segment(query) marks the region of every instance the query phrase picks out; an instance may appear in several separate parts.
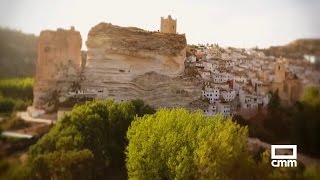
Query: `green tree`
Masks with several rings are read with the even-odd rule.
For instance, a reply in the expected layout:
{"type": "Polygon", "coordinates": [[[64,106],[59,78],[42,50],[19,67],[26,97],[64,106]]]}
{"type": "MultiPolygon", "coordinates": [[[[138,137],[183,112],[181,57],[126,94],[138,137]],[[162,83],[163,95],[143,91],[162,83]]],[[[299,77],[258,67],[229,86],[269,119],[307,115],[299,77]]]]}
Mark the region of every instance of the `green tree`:
{"type": "Polygon", "coordinates": [[[254,164],[248,150],[247,141],[248,134],[247,129],[236,124],[220,115],[213,117],[205,117],[201,112],[192,113],[184,109],[176,109],[172,110],[162,109],[153,114],[138,118],[132,123],[128,131],[127,135],[129,142],[126,153],[127,155],[127,165],[129,179],[228,179],[255,179],[252,171],[254,164]]]}
{"type": "Polygon", "coordinates": [[[156,112],[153,108],[146,104],[140,99],[138,99],[130,101],[132,102],[135,108],[135,111],[139,117],[141,117],[145,114],[147,113],[148,114],[152,114],[156,112]]]}
{"type": "Polygon", "coordinates": [[[1,94],[5,97],[10,97],[16,99],[28,100],[32,100],[33,98],[33,91],[34,79],[32,78],[13,78],[11,79],[0,79],[0,94],[1,94]]]}
{"type": "Polygon", "coordinates": [[[287,134],[291,133],[290,132],[289,130],[288,119],[288,114],[290,111],[281,105],[280,97],[279,96],[277,91],[272,93],[271,92],[270,102],[269,100],[268,107],[268,112],[266,120],[264,122],[264,126],[267,131],[265,132],[269,131],[271,135],[269,139],[273,141],[277,138],[277,140],[288,139],[287,134]]]}
{"type": "Polygon", "coordinates": [[[310,86],[305,89],[302,97],[301,102],[295,104],[294,113],[292,120],[292,134],[291,138],[292,142],[298,144],[302,150],[308,153],[315,155],[320,156],[320,151],[319,153],[320,145],[320,119],[319,121],[320,113],[320,92],[319,87],[314,86],[310,86]]]}
{"type": "Polygon", "coordinates": [[[305,104],[314,108],[320,108],[320,92],[319,87],[315,86],[310,86],[308,87],[304,90],[304,92],[302,98],[302,102],[305,104]]]}
{"type": "Polygon", "coordinates": [[[319,180],[320,178],[320,170],[316,168],[318,167],[315,166],[309,166],[304,170],[303,175],[304,179],[311,180],[319,180]]]}
{"type": "Polygon", "coordinates": [[[126,133],[128,128],[135,116],[141,116],[145,114],[155,112],[152,108],[141,102],[137,104],[131,101],[120,103],[116,103],[113,101],[109,100],[107,101],[98,101],[88,102],[82,105],[78,105],[74,107],[71,113],[63,117],[50,131],[50,132],[40,139],[35,145],[30,148],[28,162],[31,169],[31,173],[32,179],[47,179],[51,178],[58,179],[95,179],[104,178],[111,172],[123,170],[125,175],[125,156],[124,151],[127,144],[126,133]]]}
{"type": "Polygon", "coordinates": [[[1,96],[0,97],[0,112],[9,112],[13,111],[15,104],[14,100],[10,98],[5,98],[1,96]]]}
{"type": "Polygon", "coordinates": [[[25,110],[28,106],[32,104],[33,96],[33,86],[34,80],[31,78],[16,78],[14,79],[0,79],[0,112],[9,113],[13,111],[21,110],[25,110]]]}
{"type": "Polygon", "coordinates": [[[278,91],[274,92],[270,92],[271,98],[270,96],[270,100],[268,104],[268,108],[269,110],[273,110],[279,108],[280,106],[280,98],[278,94],[278,91]]]}

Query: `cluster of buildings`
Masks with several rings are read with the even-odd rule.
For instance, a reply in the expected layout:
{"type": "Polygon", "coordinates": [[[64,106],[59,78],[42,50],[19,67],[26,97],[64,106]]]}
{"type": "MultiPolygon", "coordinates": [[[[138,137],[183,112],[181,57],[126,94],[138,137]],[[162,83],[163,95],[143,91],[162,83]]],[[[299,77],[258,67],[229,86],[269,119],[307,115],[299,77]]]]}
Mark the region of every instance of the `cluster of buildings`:
{"type": "Polygon", "coordinates": [[[240,114],[267,107],[271,96],[271,92],[277,92],[283,104],[291,104],[298,100],[304,86],[311,83],[320,81],[320,79],[312,79],[312,77],[320,77],[319,72],[312,70],[299,61],[282,58],[277,58],[270,56],[266,56],[263,52],[251,49],[222,48],[217,45],[200,45],[192,47],[194,53],[187,57],[187,65],[195,68],[204,82],[202,89],[202,99],[209,101],[209,107],[203,111],[208,115],[212,116],[218,113],[228,116],[239,113],[240,114]]]}

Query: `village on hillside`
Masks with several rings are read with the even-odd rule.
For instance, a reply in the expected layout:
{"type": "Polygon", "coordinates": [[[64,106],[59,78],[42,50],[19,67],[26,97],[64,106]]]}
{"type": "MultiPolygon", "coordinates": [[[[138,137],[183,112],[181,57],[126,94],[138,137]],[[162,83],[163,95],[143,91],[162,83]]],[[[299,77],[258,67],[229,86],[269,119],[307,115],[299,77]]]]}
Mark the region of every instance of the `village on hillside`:
{"type": "Polygon", "coordinates": [[[258,109],[267,107],[268,103],[270,99],[271,93],[277,93],[284,104],[290,105],[299,99],[304,87],[310,84],[317,84],[320,80],[320,72],[314,69],[309,60],[311,56],[305,56],[305,59],[297,60],[279,57],[267,56],[261,51],[253,49],[231,48],[222,48],[217,45],[208,45],[189,46],[188,56],[185,65],[195,69],[199,76],[204,81],[201,96],[209,101],[210,105],[204,111],[207,115],[212,116],[218,113],[228,116],[237,114],[244,115],[255,113],[258,109]]]}

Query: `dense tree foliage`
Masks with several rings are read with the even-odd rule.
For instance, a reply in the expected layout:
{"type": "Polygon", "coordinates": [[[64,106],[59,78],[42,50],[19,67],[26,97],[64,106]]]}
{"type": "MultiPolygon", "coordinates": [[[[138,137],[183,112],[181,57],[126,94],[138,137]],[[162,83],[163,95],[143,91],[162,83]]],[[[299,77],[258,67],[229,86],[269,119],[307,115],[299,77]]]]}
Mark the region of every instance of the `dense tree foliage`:
{"type": "Polygon", "coordinates": [[[15,104],[14,99],[10,98],[5,98],[1,96],[0,97],[0,112],[12,112],[14,108],[15,104]]]}
{"type": "Polygon", "coordinates": [[[35,73],[35,66],[37,51],[37,38],[35,35],[22,33],[21,31],[14,30],[6,28],[0,28],[0,78],[25,77],[32,77],[35,73]]]}
{"type": "Polygon", "coordinates": [[[290,125],[290,116],[291,116],[290,112],[290,108],[282,106],[280,98],[277,91],[270,94],[272,95],[271,96],[270,101],[268,105],[268,113],[266,118],[264,122],[264,128],[268,131],[269,131],[271,135],[269,139],[273,140],[271,142],[284,140],[289,138],[290,130],[289,131],[290,125]]]}
{"type": "Polygon", "coordinates": [[[47,179],[51,178],[64,179],[90,179],[105,178],[109,172],[123,170],[125,175],[125,157],[124,150],[127,144],[126,135],[127,129],[135,116],[141,116],[147,113],[154,113],[153,109],[139,100],[117,103],[109,100],[107,101],[99,101],[87,102],[86,104],[75,106],[70,114],[65,116],[43,137],[35,145],[30,148],[29,157],[29,163],[27,167],[31,167],[29,175],[32,175],[32,179],[47,179]]]}
{"type": "Polygon", "coordinates": [[[320,151],[319,153],[320,145],[320,115],[320,92],[319,87],[311,86],[306,88],[302,97],[301,103],[296,103],[294,110],[294,114],[292,120],[292,142],[298,144],[302,151],[315,155],[320,156],[320,151]]]}
{"type": "Polygon", "coordinates": [[[110,101],[95,101],[74,107],[71,113],[65,116],[44,136],[30,149],[26,164],[17,164],[11,165],[8,161],[0,163],[0,168],[5,174],[0,173],[0,177],[6,177],[6,179],[125,179],[128,171],[129,179],[260,179],[318,179],[319,171],[316,167],[298,168],[272,168],[270,164],[270,154],[265,152],[260,156],[261,151],[253,156],[249,151],[247,141],[248,134],[247,129],[220,115],[213,117],[206,117],[200,112],[192,113],[184,109],[160,109],[155,115],[153,109],[139,100],[117,103],[110,101]],[[127,169],[125,170],[125,158],[127,169]]]}
{"type": "Polygon", "coordinates": [[[259,124],[259,122],[251,121],[247,120],[240,115],[237,115],[233,116],[233,121],[237,123],[242,126],[246,126],[248,127],[249,137],[257,138],[265,142],[274,142],[276,138],[274,134],[270,131],[266,129],[263,125],[264,124],[259,124]]]}
{"type": "Polygon", "coordinates": [[[0,112],[11,112],[17,110],[25,110],[28,106],[32,104],[33,94],[33,88],[34,80],[31,78],[22,78],[20,79],[1,79],[0,82],[0,112]]]}
{"type": "Polygon", "coordinates": [[[304,170],[303,175],[304,178],[310,180],[319,180],[320,178],[320,173],[319,169],[315,166],[311,165],[313,166],[309,166],[304,170]]]}
{"type": "Polygon", "coordinates": [[[30,100],[24,100],[11,98],[7,98],[0,96],[0,112],[7,113],[14,112],[12,111],[26,110],[27,107],[32,104],[32,101],[30,100]]]}
{"type": "Polygon", "coordinates": [[[34,79],[32,78],[16,78],[12,79],[0,79],[0,94],[5,97],[20,98],[18,99],[28,100],[32,100],[33,96],[33,91],[34,79]]]}
{"type": "Polygon", "coordinates": [[[252,175],[253,161],[249,154],[247,143],[247,129],[236,124],[220,115],[213,117],[207,117],[200,113],[192,113],[183,109],[176,109],[172,110],[162,109],[155,114],[142,117],[135,120],[130,127],[127,134],[129,142],[127,149],[127,166],[128,174],[130,179],[240,179],[253,179],[252,175]]]}
{"type": "Polygon", "coordinates": [[[320,108],[320,92],[319,87],[315,86],[310,86],[306,88],[302,97],[302,102],[306,105],[317,110],[320,110],[317,108],[320,108]]]}
{"type": "Polygon", "coordinates": [[[280,98],[277,91],[275,92],[270,92],[271,98],[270,96],[270,100],[268,104],[268,110],[273,110],[279,108],[281,104],[280,103],[280,98]]]}

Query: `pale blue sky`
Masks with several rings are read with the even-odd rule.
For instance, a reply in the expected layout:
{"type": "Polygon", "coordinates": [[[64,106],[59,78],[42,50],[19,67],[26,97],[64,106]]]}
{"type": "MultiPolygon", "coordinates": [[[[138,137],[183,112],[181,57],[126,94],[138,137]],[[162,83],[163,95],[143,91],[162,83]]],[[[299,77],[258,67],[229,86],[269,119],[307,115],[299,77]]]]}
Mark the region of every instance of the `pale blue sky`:
{"type": "Polygon", "coordinates": [[[258,46],[265,47],[272,45],[281,45],[298,38],[320,38],[320,0],[173,0],[86,0],[0,0],[0,26],[4,26],[14,28],[29,33],[39,34],[41,30],[46,29],[69,28],[73,26],[80,31],[83,39],[85,42],[89,29],[100,22],[108,22],[123,26],[134,26],[149,30],[158,30],[160,25],[160,16],[166,16],[169,14],[178,19],[178,31],[181,33],[186,33],[188,43],[217,43],[223,46],[248,47],[258,46]]]}

